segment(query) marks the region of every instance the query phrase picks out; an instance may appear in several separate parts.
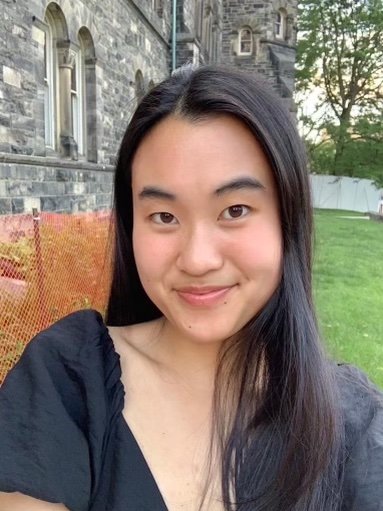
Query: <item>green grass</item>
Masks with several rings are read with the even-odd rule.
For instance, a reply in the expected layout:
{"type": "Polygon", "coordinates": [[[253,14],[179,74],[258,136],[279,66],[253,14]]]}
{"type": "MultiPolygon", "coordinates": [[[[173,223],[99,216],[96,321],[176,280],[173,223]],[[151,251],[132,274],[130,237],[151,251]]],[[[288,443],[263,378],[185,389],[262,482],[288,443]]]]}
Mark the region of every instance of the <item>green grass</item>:
{"type": "Polygon", "coordinates": [[[383,223],[363,219],[363,215],[353,212],[326,210],[317,210],[315,214],[316,231],[314,277],[314,293],[322,335],[331,356],[338,361],[350,362],[364,370],[377,385],[383,388],[383,223]],[[339,218],[346,215],[362,217],[359,219],[339,218]]]}

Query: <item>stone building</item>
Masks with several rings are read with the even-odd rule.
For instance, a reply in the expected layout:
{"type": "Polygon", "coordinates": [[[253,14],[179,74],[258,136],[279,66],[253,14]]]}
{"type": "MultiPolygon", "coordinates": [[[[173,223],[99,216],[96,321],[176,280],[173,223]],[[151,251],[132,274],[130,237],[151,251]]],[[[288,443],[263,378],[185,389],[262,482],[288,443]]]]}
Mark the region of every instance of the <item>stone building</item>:
{"type": "Polygon", "coordinates": [[[172,69],[186,62],[198,64],[220,62],[264,73],[281,95],[291,101],[295,55],[297,0],[133,0],[2,0],[3,15],[0,21],[0,214],[31,212],[33,208],[44,211],[71,212],[103,209],[110,206],[113,170],[121,137],[139,98],[155,83],[168,76],[172,69]]]}
{"type": "Polygon", "coordinates": [[[266,76],[271,81],[282,97],[287,98],[290,105],[294,84],[294,73],[295,57],[297,4],[297,0],[280,1],[276,0],[259,2],[247,0],[231,0],[223,3],[227,5],[223,14],[223,23],[221,53],[221,58],[224,62],[249,71],[256,70],[266,76]]]}

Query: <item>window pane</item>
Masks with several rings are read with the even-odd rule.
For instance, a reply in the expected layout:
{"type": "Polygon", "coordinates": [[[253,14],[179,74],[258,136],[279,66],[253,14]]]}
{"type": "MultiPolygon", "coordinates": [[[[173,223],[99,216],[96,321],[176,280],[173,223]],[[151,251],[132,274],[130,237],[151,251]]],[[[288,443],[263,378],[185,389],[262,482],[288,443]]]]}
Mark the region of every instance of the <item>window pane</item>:
{"type": "Polygon", "coordinates": [[[47,147],[54,148],[55,144],[54,135],[55,132],[54,127],[54,102],[53,98],[54,94],[54,80],[53,75],[52,52],[52,41],[49,27],[44,32],[44,118],[45,140],[45,144],[47,147]]]}
{"type": "Polygon", "coordinates": [[[241,53],[251,53],[251,44],[250,42],[246,42],[242,41],[241,44],[241,53]]]}
{"type": "Polygon", "coordinates": [[[284,37],[285,28],[284,30],[285,22],[285,16],[283,12],[278,12],[276,16],[275,30],[275,34],[279,37],[281,38],[284,37]]]}
{"type": "Polygon", "coordinates": [[[73,66],[71,73],[71,90],[73,91],[77,91],[77,77],[76,62],[73,66]]]}
{"type": "Polygon", "coordinates": [[[242,29],[240,33],[240,53],[245,54],[251,54],[252,52],[252,33],[250,29],[242,29]]]}
{"type": "Polygon", "coordinates": [[[78,110],[78,99],[76,94],[72,94],[72,110],[73,130],[73,136],[76,142],[78,142],[79,134],[78,110]]]}
{"type": "Polygon", "coordinates": [[[84,55],[82,49],[75,55],[75,60],[71,74],[71,89],[72,112],[73,136],[77,144],[78,155],[84,155],[84,115],[85,103],[84,78],[83,74],[84,60],[84,55]]]}
{"type": "Polygon", "coordinates": [[[50,103],[50,90],[48,85],[46,81],[44,91],[44,115],[45,137],[45,144],[49,147],[53,147],[52,130],[52,123],[50,103]]]}
{"type": "Polygon", "coordinates": [[[47,35],[45,31],[44,33],[44,77],[46,80],[48,75],[47,70],[47,46],[48,42],[47,39],[47,35]]]}

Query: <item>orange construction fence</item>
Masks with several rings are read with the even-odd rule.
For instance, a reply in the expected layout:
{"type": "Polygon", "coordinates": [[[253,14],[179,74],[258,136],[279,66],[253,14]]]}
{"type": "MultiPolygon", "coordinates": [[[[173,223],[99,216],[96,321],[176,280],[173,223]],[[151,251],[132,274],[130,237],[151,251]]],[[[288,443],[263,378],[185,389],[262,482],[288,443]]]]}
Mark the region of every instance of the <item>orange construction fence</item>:
{"type": "Polygon", "coordinates": [[[110,284],[111,242],[110,236],[112,224],[110,211],[71,215],[63,214],[41,213],[35,211],[29,215],[0,216],[0,385],[9,370],[19,358],[27,342],[37,333],[65,315],[82,308],[94,308],[104,313],[110,284]]]}

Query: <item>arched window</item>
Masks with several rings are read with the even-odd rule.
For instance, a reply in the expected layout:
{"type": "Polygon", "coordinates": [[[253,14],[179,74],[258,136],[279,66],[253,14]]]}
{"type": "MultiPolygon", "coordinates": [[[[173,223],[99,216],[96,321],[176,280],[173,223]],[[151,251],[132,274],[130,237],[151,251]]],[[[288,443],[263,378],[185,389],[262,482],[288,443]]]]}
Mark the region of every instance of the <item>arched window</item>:
{"type": "Polygon", "coordinates": [[[55,2],[51,2],[46,8],[44,20],[44,115],[45,143],[46,147],[55,150],[57,149],[57,144],[60,132],[60,127],[58,123],[60,118],[59,113],[61,108],[60,99],[60,95],[57,46],[60,41],[68,40],[68,33],[66,21],[63,13],[60,7],[55,2]]]}
{"type": "Polygon", "coordinates": [[[84,155],[84,89],[83,62],[82,53],[81,50],[76,53],[73,66],[71,70],[71,107],[73,130],[73,135],[74,139],[77,144],[78,152],[79,155],[84,155]]]}
{"type": "Polygon", "coordinates": [[[287,14],[285,10],[280,8],[276,15],[275,26],[275,34],[276,38],[285,40],[286,36],[286,26],[287,14]]]}
{"type": "Polygon", "coordinates": [[[213,19],[212,15],[209,16],[208,27],[208,31],[207,46],[207,50],[210,62],[212,60],[212,56],[213,36],[213,19]]]}
{"type": "Polygon", "coordinates": [[[253,52],[253,37],[252,30],[248,27],[244,27],[240,30],[239,35],[239,43],[238,54],[241,55],[251,55],[253,52]]]}
{"type": "Polygon", "coordinates": [[[197,37],[201,42],[203,31],[203,13],[204,9],[203,0],[197,0],[196,5],[196,18],[195,16],[196,22],[196,33],[197,37]]]}
{"type": "Polygon", "coordinates": [[[207,15],[203,17],[202,29],[201,42],[205,49],[206,49],[208,43],[209,31],[209,16],[207,15]]]}
{"type": "Polygon", "coordinates": [[[73,159],[77,159],[77,145],[73,136],[73,123],[74,109],[78,107],[78,100],[73,98],[78,96],[78,66],[76,62],[77,54],[76,47],[70,41],[65,17],[59,5],[54,2],[50,2],[47,7],[45,15],[45,46],[44,50],[45,60],[44,84],[45,92],[44,106],[45,110],[44,116],[45,120],[45,140],[46,146],[60,152],[61,156],[73,159]]]}
{"type": "Polygon", "coordinates": [[[213,13],[210,4],[204,6],[204,14],[202,26],[201,44],[207,61],[212,62],[213,33],[213,13]]]}
{"type": "Polygon", "coordinates": [[[137,101],[138,102],[142,99],[145,94],[145,90],[143,74],[142,74],[141,70],[136,71],[135,80],[135,89],[137,101]]]}
{"type": "Polygon", "coordinates": [[[213,28],[212,56],[212,60],[214,63],[218,62],[218,30],[217,25],[214,25],[213,28]]]}
{"type": "Polygon", "coordinates": [[[44,118],[45,140],[45,144],[47,148],[55,149],[55,121],[56,117],[55,112],[55,106],[54,102],[55,98],[55,88],[56,84],[55,67],[55,62],[53,56],[53,22],[48,12],[45,18],[46,26],[44,32],[44,118]]]}
{"type": "Polygon", "coordinates": [[[72,71],[72,76],[76,83],[76,89],[72,89],[73,113],[73,134],[78,146],[78,151],[79,155],[85,156],[88,161],[97,162],[97,120],[96,97],[96,61],[94,43],[90,32],[87,27],[82,27],[78,34],[79,50],[76,56],[75,65],[72,71]]]}

